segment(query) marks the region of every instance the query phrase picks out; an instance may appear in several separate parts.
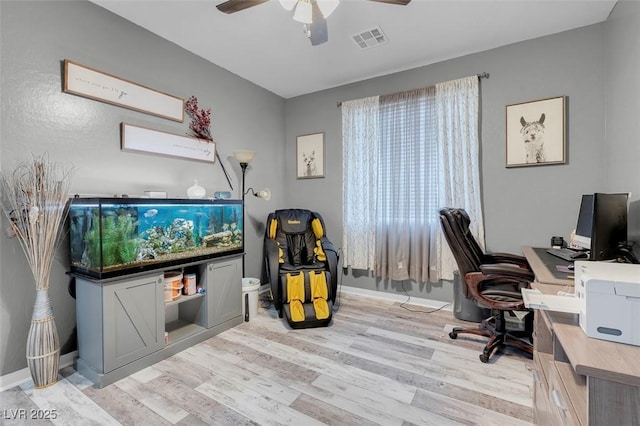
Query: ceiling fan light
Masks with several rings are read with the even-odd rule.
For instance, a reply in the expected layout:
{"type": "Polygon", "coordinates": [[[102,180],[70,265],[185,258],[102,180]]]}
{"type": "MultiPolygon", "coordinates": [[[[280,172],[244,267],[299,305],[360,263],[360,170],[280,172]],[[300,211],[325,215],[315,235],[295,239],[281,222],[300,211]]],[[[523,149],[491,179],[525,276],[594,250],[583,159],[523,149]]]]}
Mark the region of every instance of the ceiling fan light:
{"type": "Polygon", "coordinates": [[[297,0],[279,0],[279,1],[281,5],[285,10],[290,11],[294,8],[297,2],[297,0]]]}
{"type": "Polygon", "coordinates": [[[316,0],[318,6],[324,18],[328,18],[331,13],[336,9],[339,4],[339,0],[316,0]]]}
{"type": "Polygon", "coordinates": [[[310,0],[299,0],[296,6],[293,18],[296,21],[306,24],[312,24],[312,5],[310,0]]]}

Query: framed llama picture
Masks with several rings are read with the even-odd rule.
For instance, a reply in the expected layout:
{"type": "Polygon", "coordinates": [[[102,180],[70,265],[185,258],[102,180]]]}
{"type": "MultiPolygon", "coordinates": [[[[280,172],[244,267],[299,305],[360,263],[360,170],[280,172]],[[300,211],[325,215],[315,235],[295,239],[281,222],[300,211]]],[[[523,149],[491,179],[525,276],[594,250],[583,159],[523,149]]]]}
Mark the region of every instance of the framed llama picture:
{"type": "Polygon", "coordinates": [[[296,142],[297,179],[324,178],[324,133],[315,133],[306,135],[298,136],[296,142]]]}
{"type": "Polygon", "coordinates": [[[564,164],[566,160],[565,105],[565,96],[549,98],[510,105],[506,105],[506,168],[515,167],[556,164],[564,164]]]}

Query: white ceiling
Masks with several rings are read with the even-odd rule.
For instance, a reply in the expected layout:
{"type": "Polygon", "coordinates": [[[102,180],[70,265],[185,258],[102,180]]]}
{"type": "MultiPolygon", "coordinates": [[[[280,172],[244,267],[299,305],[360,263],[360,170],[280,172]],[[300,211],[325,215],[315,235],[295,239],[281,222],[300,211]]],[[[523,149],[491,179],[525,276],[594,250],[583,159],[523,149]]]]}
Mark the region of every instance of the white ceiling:
{"type": "Polygon", "coordinates": [[[302,24],[292,20],[292,12],[288,12],[275,0],[232,14],[220,13],[215,6],[223,0],[90,0],[95,3],[160,36],[284,98],[288,98],[453,58],[513,43],[604,21],[615,4],[615,0],[415,0],[405,6],[392,5],[363,0],[343,0],[328,20],[329,42],[312,47],[303,30],[302,24]],[[388,39],[389,43],[362,50],[350,36],[380,26],[388,39]]]}

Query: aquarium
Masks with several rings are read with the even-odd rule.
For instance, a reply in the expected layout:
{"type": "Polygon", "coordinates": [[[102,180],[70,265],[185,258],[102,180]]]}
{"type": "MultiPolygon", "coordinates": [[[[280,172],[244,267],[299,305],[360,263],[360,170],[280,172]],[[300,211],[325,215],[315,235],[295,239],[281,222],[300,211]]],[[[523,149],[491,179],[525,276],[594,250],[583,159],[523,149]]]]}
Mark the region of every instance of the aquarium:
{"type": "Polygon", "coordinates": [[[141,198],[75,198],[71,200],[68,220],[71,264],[71,272],[101,279],[199,261],[211,258],[243,252],[243,205],[241,200],[148,199],[141,198]]]}

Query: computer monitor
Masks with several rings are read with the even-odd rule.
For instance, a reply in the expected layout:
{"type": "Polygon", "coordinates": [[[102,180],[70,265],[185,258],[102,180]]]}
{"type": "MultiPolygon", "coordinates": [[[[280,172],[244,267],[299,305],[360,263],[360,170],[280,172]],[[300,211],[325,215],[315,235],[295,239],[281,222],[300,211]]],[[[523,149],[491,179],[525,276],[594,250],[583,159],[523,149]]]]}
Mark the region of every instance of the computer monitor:
{"type": "Polygon", "coordinates": [[[627,229],[628,197],[628,193],[612,194],[596,193],[594,196],[594,220],[592,237],[591,242],[591,249],[590,260],[607,260],[616,259],[619,245],[622,242],[627,241],[627,229]]]}
{"type": "Polygon", "coordinates": [[[593,231],[593,214],[594,194],[584,194],[582,197],[576,229],[575,235],[572,241],[574,247],[585,250],[591,250],[591,238],[593,231]]]}
{"type": "Polygon", "coordinates": [[[627,227],[628,193],[613,194],[596,193],[582,195],[581,205],[573,245],[578,248],[589,250],[590,254],[589,259],[593,261],[611,260],[616,258],[619,243],[627,240],[627,227]]]}

